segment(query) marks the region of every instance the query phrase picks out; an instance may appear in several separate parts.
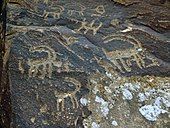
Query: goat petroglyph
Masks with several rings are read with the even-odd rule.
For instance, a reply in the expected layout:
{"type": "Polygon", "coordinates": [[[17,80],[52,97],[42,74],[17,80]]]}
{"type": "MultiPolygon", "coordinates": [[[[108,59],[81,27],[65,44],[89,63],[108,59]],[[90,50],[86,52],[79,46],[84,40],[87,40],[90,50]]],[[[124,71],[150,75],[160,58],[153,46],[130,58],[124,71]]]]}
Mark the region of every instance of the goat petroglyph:
{"type": "Polygon", "coordinates": [[[80,4],[74,3],[70,4],[68,4],[66,5],[68,12],[67,10],[67,14],[70,16],[79,14],[77,15],[81,16],[84,16],[84,12],[86,8],[86,7],[80,4]]]}
{"type": "Polygon", "coordinates": [[[30,49],[29,51],[33,53],[37,52],[41,53],[43,52],[47,53],[47,58],[43,58],[35,60],[36,59],[28,59],[28,65],[30,66],[29,71],[29,77],[33,77],[38,76],[38,77],[43,79],[44,78],[47,76],[49,78],[51,78],[53,69],[53,66],[60,67],[61,67],[62,63],[63,62],[57,61],[56,60],[57,58],[56,53],[53,49],[49,47],[44,45],[39,45],[41,46],[37,46],[30,49]],[[39,76],[37,75],[40,74],[39,76]]]}
{"type": "MultiPolygon", "coordinates": [[[[44,0],[43,3],[48,4],[49,2],[49,0],[44,0]]],[[[37,3],[41,2],[41,0],[34,0],[35,3],[37,3]]]]}
{"type": "Polygon", "coordinates": [[[72,105],[73,109],[78,108],[79,106],[78,99],[77,101],[76,94],[79,90],[80,92],[81,84],[81,83],[75,79],[74,78],[66,77],[65,76],[64,80],[68,85],[69,86],[73,86],[73,85],[75,86],[75,90],[74,91],[62,92],[55,91],[54,93],[56,98],[57,98],[57,110],[59,111],[61,111],[59,110],[64,111],[65,107],[65,100],[66,98],[70,98],[72,105]]]}
{"type": "Polygon", "coordinates": [[[80,30],[85,30],[84,33],[85,35],[88,31],[92,31],[94,36],[95,34],[96,36],[97,31],[102,27],[103,23],[101,21],[98,26],[93,25],[95,24],[95,20],[91,20],[93,21],[90,23],[87,22],[85,18],[84,19],[81,23],[81,27],[78,29],[75,30],[78,32],[82,31],[80,30]]]}
{"type": "Polygon", "coordinates": [[[110,58],[111,61],[123,74],[124,72],[123,68],[122,70],[122,65],[124,69],[128,72],[132,71],[131,70],[131,68],[132,64],[131,61],[135,61],[137,63],[138,67],[142,69],[143,68],[145,67],[144,55],[143,52],[144,52],[140,42],[136,39],[134,37],[121,34],[113,34],[108,36],[107,36],[102,39],[104,39],[104,43],[106,43],[110,42],[114,40],[118,40],[125,41],[133,45],[133,48],[129,48],[124,50],[118,50],[109,52],[105,52],[107,57],[110,58]],[[120,61],[120,65],[119,63],[120,61]]]}
{"type": "Polygon", "coordinates": [[[61,5],[58,5],[50,7],[50,11],[44,10],[43,16],[46,20],[49,16],[51,16],[56,19],[59,19],[60,17],[60,16],[64,10],[64,7],[60,6],[61,5]]]}

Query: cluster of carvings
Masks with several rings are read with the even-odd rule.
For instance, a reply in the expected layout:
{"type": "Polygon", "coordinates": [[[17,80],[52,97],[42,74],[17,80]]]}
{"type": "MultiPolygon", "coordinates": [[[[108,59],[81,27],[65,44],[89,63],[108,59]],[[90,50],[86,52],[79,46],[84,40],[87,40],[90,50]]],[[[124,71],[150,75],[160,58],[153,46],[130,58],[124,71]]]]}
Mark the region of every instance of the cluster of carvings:
{"type": "MultiPolygon", "coordinates": [[[[107,51],[103,49],[103,51],[108,59],[112,62],[112,64],[118,68],[122,73],[126,72],[130,72],[132,67],[132,62],[135,62],[139,68],[143,69],[141,68],[149,67],[150,65],[146,65],[144,60],[147,56],[144,55],[144,51],[145,51],[142,47],[140,41],[131,36],[129,36],[122,34],[114,34],[104,37],[103,39],[106,44],[114,40],[118,40],[125,41],[133,45],[133,47],[128,49],[123,50],[119,50],[108,52],[107,51]]],[[[35,46],[30,48],[28,52],[33,53],[37,52],[41,54],[42,52],[46,53],[46,57],[35,59],[29,58],[27,62],[27,63],[29,67],[28,73],[29,77],[37,77],[41,79],[43,79],[46,77],[51,79],[54,67],[60,68],[63,64],[64,63],[58,60],[60,59],[56,57],[58,53],[52,48],[48,46],[44,45],[39,45],[41,46],[35,46]]],[[[56,91],[54,92],[57,99],[57,110],[60,111],[64,111],[65,105],[65,99],[69,98],[72,104],[72,108],[74,109],[79,107],[79,104],[76,97],[76,93],[80,91],[81,86],[80,82],[73,78],[66,77],[64,80],[69,83],[69,82],[73,84],[75,86],[75,90],[70,92],[63,93],[56,91]]],[[[20,59],[18,64],[20,72],[24,74],[24,69],[22,66],[22,62],[20,59]]],[[[150,64],[153,66],[158,65],[158,63],[151,59],[151,60],[154,63],[150,64]]]]}
{"type": "Polygon", "coordinates": [[[65,100],[66,98],[70,98],[71,100],[72,105],[73,109],[78,108],[79,106],[76,96],[76,93],[80,91],[81,85],[81,83],[75,79],[73,78],[65,77],[65,80],[63,81],[74,84],[75,86],[75,90],[71,92],[65,93],[61,92],[60,94],[58,91],[55,91],[55,95],[57,99],[57,110],[59,111],[61,107],[61,112],[62,111],[64,111],[65,105],[64,106],[65,100]],[[61,103],[61,106],[60,105],[61,103]]]}
{"type": "MultiPolygon", "coordinates": [[[[145,54],[145,50],[142,46],[140,41],[134,37],[126,34],[122,34],[125,32],[120,30],[119,34],[111,34],[104,37],[102,37],[103,41],[105,44],[119,40],[122,41],[127,42],[133,45],[133,47],[131,48],[120,50],[116,50],[111,52],[107,52],[104,48],[103,51],[111,62],[112,62],[114,66],[118,68],[120,72],[124,73],[125,72],[131,72],[132,68],[132,62],[135,62],[140,69],[153,66],[159,66],[158,62],[154,61],[156,60],[152,58],[150,58],[146,55],[145,54]],[[145,64],[145,59],[147,59],[151,60],[152,64],[148,65],[145,64]]],[[[103,23],[94,18],[92,21],[88,21],[85,17],[84,14],[87,8],[84,5],[76,3],[71,3],[64,6],[63,6],[56,4],[50,4],[50,11],[46,10],[44,10],[43,18],[47,19],[49,15],[54,17],[55,18],[59,19],[62,14],[63,14],[65,10],[69,16],[75,15],[74,16],[80,15],[83,19],[83,21],[80,21],[76,19],[73,19],[79,23],[80,25],[78,29],[77,27],[74,31],[78,33],[82,33],[84,34],[91,33],[95,36],[102,27],[103,23]]],[[[93,13],[91,15],[92,18],[104,16],[106,12],[105,6],[103,5],[96,5],[96,7],[92,9],[93,13]]],[[[63,38],[66,39],[67,44],[68,45],[72,44],[78,41],[78,38],[71,36],[73,37],[68,37],[64,35],[63,34],[63,38]]],[[[36,67],[34,63],[38,63],[33,61],[35,60],[29,60],[29,64],[32,71],[32,69],[36,67]]],[[[44,78],[48,73],[48,78],[49,77],[51,77],[51,71],[45,71],[45,69],[44,70],[47,74],[40,77],[44,78]]],[[[38,71],[36,71],[32,74],[30,70],[29,76],[36,76],[37,72],[38,71]]],[[[52,63],[47,65],[55,66],[55,64],[51,62],[52,63]]],[[[82,57],[77,55],[80,59],[84,61],[82,57]]],[[[46,1],[43,2],[47,4],[50,2],[46,0],[46,1]]],[[[109,23],[111,24],[114,19],[109,23]]],[[[69,49],[69,51],[70,51],[75,52],[69,49]]],[[[68,49],[66,45],[65,47],[68,49]]]]}
{"type": "MultiPolygon", "coordinates": [[[[159,66],[158,62],[153,58],[144,53],[147,51],[142,47],[141,42],[132,36],[127,35],[123,34],[112,34],[104,37],[103,38],[103,42],[106,44],[110,42],[118,40],[128,42],[128,43],[133,45],[133,47],[121,50],[110,51],[108,52],[107,50],[103,49],[103,51],[108,59],[119,71],[123,73],[132,71],[132,62],[135,62],[137,66],[141,69],[153,66],[159,66]],[[152,63],[146,66],[145,59],[147,59],[151,61],[152,63]]],[[[27,63],[29,66],[29,68],[28,73],[29,77],[38,77],[42,79],[44,79],[46,77],[51,78],[54,67],[60,68],[64,65],[63,64],[57,57],[57,53],[58,55],[61,54],[57,52],[52,48],[48,46],[44,45],[39,45],[41,46],[34,46],[29,49],[30,53],[34,53],[37,52],[41,54],[42,53],[44,52],[48,55],[44,58],[40,58],[36,59],[29,58],[27,62],[27,63]]],[[[68,37],[64,36],[65,39],[68,40],[68,44],[72,43],[72,41],[77,41],[77,38],[75,37],[68,37]]],[[[19,61],[19,69],[23,74],[24,70],[22,67],[21,62],[21,61],[19,61]]],[[[71,49],[66,46],[68,45],[64,45],[68,50],[73,52],[75,54],[71,49]]],[[[85,61],[81,56],[77,55],[82,61],[85,61]]]]}
{"type": "MultiPolygon", "coordinates": [[[[51,9],[44,10],[44,12],[42,16],[42,17],[47,18],[48,16],[52,16],[54,18],[59,19],[62,14],[66,11],[66,12],[68,15],[69,16],[77,15],[80,16],[84,16],[84,14],[86,11],[87,10],[88,10],[84,5],[76,3],[70,3],[72,4],[67,4],[64,6],[59,5],[55,4],[53,4],[49,5],[49,8],[51,9]]],[[[93,14],[91,14],[91,17],[99,17],[103,15],[106,11],[104,6],[103,5],[99,5],[97,6],[93,9],[90,10],[94,12],[93,14]]]]}
{"type": "MultiPolygon", "coordinates": [[[[142,47],[142,43],[139,40],[132,36],[119,32],[121,33],[115,34],[110,34],[103,37],[102,36],[103,43],[107,45],[108,43],[117,41],[121,41],[129,43],[133,47],[129,48],[120,50],[110,51],[109,52],[105,49],[102,50],[105,54],[107,58],[112,64],[112,66],[116,67],[121,73],[130,72],[132,71],[132,66],[134,62],[140,69],[141,69],[153,66],[159,66],[159,64],[156,60],[155,58],[151,58],[146,54],[146,50],[142,47]],[[148,65],[144,60],[149,59],[152,63],[148,65]]],[[[41,54],[42,53],[46,53],[46,57],[35,59],[30,58],[26,61],[29,67],[28,72],[29,77],[37,77],[41,79],[47,78],[51,78],[52,76],[53,71],[55,67],[59,68],[63,66],[63,61],[62,63],[56,54],[60,54],[52,48],[52,47],[44,45],[39,45],[41,46],[34,46],[29,49],[29,52],[32,54],[37,53],[41,54]]],[[[74,91],[70,91],[66,93],[61,93],[57,91],[54,92],[57,99],[57,110],[60,111],[64,111],[65,107],[65,101],[68,97],[70,99],[72,104],[72,108],[74,109],[79,107],[79,105],[78,101],[76,97],[76,93],[80,91],[81,86],[82,86],[80,82],[74,78],[66,77],[65,82],[74,84],[75,88],[75,90],[74,91]]],[[[92,32],[93,36],[95,36],[102,27],[103,23],[101,22],[96,22],[96,19],[95,19],[91,21],[87,21],[86,18],[83,18],[83,21],[78,21],[80,24],[79,28],[75,29],[74,31],[78,33],[81,33],[86,34],[92,32]]],[[[44,10],[44,12],[42,16],[45,20],[46,19],[50,16],[54,18],[59,19],[64,11],[65,11],[65,7],[64,7],[60,5],[49,5],[51,6],[50,10],[44,10]]],[[[66,5],[67,9],[67,14],[70,16],[74,15],[78,15],[83,17],[86,9],[86,7],[82,5],[78,4],[69,4],[71,5],[66,5]]],[[[76,55],[68,46],[80,40],[76,37],[72,36],[62,35],[66,42],[60,44],[65,44],[64,47],[71,52],[76,55]]],[[[92,9],[95,12],[90,16],[93,17],[100,17],[105,14],[106,10],[104,5],[97,5],[96,8],[92,9]]],[[[20,59],[18,64],[20,72],[24,74],[24,69],[22,66],[22,62],[20,59]]],[[[85,61],[81,56],[77,55],[82,61],[85,61]]],[[[49,1],[45,0],[46,1],[44,1],[47,5],[49,1]]]]}

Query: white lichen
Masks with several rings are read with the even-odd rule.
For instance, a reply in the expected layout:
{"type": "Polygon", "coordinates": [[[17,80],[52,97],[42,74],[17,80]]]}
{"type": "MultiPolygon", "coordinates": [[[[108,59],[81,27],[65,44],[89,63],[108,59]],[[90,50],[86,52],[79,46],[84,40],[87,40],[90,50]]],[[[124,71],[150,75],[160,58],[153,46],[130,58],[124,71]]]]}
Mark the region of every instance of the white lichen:
{"type": "Polygon", "coordinates": [[[156,90],[154,89],[150,89],[145,92],[145,96],[148,97],[154,94],[156,90]]]}
{"type": "Polygon", "coordinates": [[[111,80],[113,78],[112,74],[108,72],[106,72],[106,76],[110,78],[111,80]]]}
{"type": "Polygon", "coordinates": [[[140,83],[134,83],[136,84],[129,83],[125,83],[124,85],[124,89],[125,88],[131,91],[138,91],[140,88],[140,83]]]}
{"type": "Polygon", "coordinates": [[[147,98],[144,93],[139,93],[138,96],[139,99],[137,100],[140,102],[144,102],[147,98]]]}
{"type": "Polygon", "coordinates": [[[112,93],[111,89],[107,86],[104,86],[105,91],[108,93],[112,93]]]}
{"type": "Polygon", "coordinates": [[[80,102],[83,106],[87,106],[88,102],[89,101],[85,98],[81,98],[80,101],[80,102]]]}
{"type": "Polygon", "coordinates": [[[163,113],[166,113],[167,111],[162,109],[159,107],[155,105],[144,105],[146,106],[142,106],[139,110],[139,111],[147,120],[152,121],[156,121],[159,115],[163,113]]]}
{"type": "Polygon", "coordinates": [[[109,106],[108,102],[105,101],[101,98],[97,96],[96,95],[95,101],[101,104],[100,107],[103,117],[104,115],[106,118],[109,112],[109,110],[108,106],[109,106]]]}
{"type": "Polygon", "coordinates": [[[118,126],[118,124],[114,119],[112,122],[113,127],[114,126],[118,126]]]}
{"type": "Polygon", "coordinates": [[[123,90],[122,94],[123,92],[123,99],[130,100],[134,99],[133,98],[133,96],[131,92],[127,89],[123,89],[122,92],[123,90]]]}
{"type": "Polygon", "coordinates": [[[167,98],[163,98],[162,101],[166,107],[170,108],[170,96],[169,98],[165,99],[167,98]]]}
{"type": "Polygon", "coordinates": [[[92,91],[94,94],[98,94],[96,93],[99,91],[97,86],[95,86],[92,91]]]}
{"type": "Polygon", "coordinates": [[[95,122],[92,122],[92,128],[100,128],[100,125],[95,122]]]}

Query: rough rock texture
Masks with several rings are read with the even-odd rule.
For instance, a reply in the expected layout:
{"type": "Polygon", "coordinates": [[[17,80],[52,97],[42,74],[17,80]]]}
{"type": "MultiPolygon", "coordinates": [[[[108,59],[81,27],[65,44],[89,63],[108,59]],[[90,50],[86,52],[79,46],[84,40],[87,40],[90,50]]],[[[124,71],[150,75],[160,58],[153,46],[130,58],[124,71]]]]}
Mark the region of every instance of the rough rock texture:
{"type": "Polygon", "coordinates": [[[5,127],[10,127],[11,117],[11,107],[10,94],[9,79],[7,68],[8,70],[8,64],[7,64],[9,52],[10,50],[9,51],[8,46],[10,45],[6,44],[7,41],[5,37],[6,27],[6,5],[4,0],[1,0],[0,3],[0,127],[4,128],[5,127]]]}
{"type": "Polygon", "coordinates": [[[10,84],[12,104],[11,103],[13,114],[11,127],[24,128],[33,128],[37,127],[48,128],[115,128],[113,127],[121,128],[125,127],[132,128],[166,128],[170,127],[169,116],[170,100],[170,7],[170,2],[161,0],[100,0],[69,0],[37,0],[31,1],[22,2],[24,6],[8,5],[8,30],[15,33],[7,38],[12,42],[9,64],[10,70],[10,84]]]}

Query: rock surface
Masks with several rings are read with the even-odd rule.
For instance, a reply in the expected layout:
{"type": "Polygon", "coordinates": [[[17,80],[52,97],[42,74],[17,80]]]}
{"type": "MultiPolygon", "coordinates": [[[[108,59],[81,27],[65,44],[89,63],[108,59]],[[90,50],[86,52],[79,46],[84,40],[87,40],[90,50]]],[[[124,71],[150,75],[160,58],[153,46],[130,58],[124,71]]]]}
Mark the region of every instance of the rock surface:
{"type": "Polygon", "coordinates": [[[132,128],[149,128],[153,127],[164,128],[170,127],[169,116],[170,100],[170,10],[170,1],[148,0],[111,0],[78,0],[74,1],[62,0],[34,0],[34,2],[27,0],[23,7],[15,5],[8,5],[8,31],[14,31],[15,33],[7,38],[12,42],[9,64],[10,85],[12,104],[11,104],[13,113],[12,118],[12,127],[23,128],[33,128],[37,127],[48,128],[114,128],[114,127],[121,128],[125,127],[132,128]]]}

